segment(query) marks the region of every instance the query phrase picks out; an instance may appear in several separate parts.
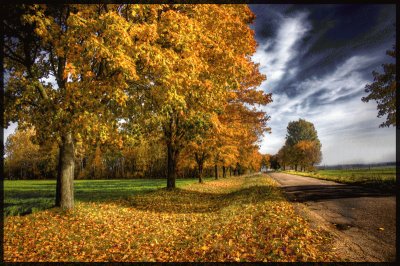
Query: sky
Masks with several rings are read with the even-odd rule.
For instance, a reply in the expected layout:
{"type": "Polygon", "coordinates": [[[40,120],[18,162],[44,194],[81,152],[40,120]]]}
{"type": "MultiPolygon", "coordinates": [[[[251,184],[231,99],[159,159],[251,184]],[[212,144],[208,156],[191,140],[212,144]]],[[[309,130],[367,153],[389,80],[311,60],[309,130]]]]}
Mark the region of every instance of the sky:
{"type": "Polygon", "coordinates": [[[272,95],[273,102],[263,108],[270,117],[271,134],[266,134],[262,140],[260,149],[262,153],[275,154],[284,145],[288,123],[302,118],[313,123],[318,133],[322,146],[323,159],[320,165],[385,162],[396,160],[395,128],[378,128],[387,117],[377,118],[376,102],[363,103],[360,98],[367,95],[365,85],[373,82],[372,71],[382,72],[381,64],[393,61],[385,53],[395,44],[395,24],[396,20],[395,5],[273,5],[250,5],[251,10],[255,13],[256,19],[252,27],[259,46],[251,59],[260,64],[260,71],[268,77],[259,87],[272,95]]]}

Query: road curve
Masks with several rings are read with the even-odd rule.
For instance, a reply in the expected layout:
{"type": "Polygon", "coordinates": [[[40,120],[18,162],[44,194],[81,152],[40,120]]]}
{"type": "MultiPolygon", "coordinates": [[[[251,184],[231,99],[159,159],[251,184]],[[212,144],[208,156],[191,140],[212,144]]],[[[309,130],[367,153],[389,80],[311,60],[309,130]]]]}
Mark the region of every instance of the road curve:
{"type": "Polygon", "coordinates": [[[289,200],[295,203],[303,209],[302,214],[313,223],[320,225],[334,234],[334,248],[339,258],[344,260],[355,261],[384,262],[388,261],[392,262],[396,260],[396,196],[392,193],[357,186],[349,185],[307,177],[299,176],[283,173],[267,173],[279,183],[289,200]]]}

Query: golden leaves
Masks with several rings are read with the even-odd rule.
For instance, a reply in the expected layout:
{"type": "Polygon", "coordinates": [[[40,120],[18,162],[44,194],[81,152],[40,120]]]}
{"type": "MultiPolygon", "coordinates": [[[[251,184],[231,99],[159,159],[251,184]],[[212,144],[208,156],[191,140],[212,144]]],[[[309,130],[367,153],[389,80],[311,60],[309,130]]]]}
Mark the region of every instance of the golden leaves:
{"type": "MultiPolygon", "coordinates": [[[[36,34],[45,44],[42,48],[47,51],[53,62],[48,59],[40,60],[35,66],[47,73],[50,66],[65,65],[63,71],[53,71],[59,84],[66,82],[65,89],[50,85],[45,89],[53,96],[46,107],[39,107],[32,112],[32,106],[19,99],[13,107],[26,106],[26,108],[13,108],[19,110],[14,117],[20,120],[25,119],[36,126],[43,135],[59,135],[66,125],[81,134],[83,141],[102,142],[115,138],[116,119],[132,116],[132,109],[143,106],[142,111],[145,116],[151,114],[158,125],[168,120],[168,115],[180,116],[180,124],[175,127],[181,129],[193,119],[190,114],[201,113],[212,116],[213,124],[218,128],[219,119],[215,114],[232,99],[260,103],[266,103],[260,100],[259,93],[248,94],[251,96],[239,98],[237,92],[250,85],[254,87],[264,79],[247,55],[253,51],[255,42],[248,24],[251,20],[252,12],[245,6],[195,5],[109,5],[105,8],[94,5],[77,5],[46,9],[46,5],[32,5],[30,10],[23,18],[26,23],[35,24],[36,34]],[[146,98],[152,99],[138,100],[136,92],[142,93],[137,84],[144,85],[146,98]],[[100,131],[94,128],[93,123],[100,123],[109,128],[100,131]],[[57,19],[56,14],[65,14],[66,21],[57,19]],[[46,120],[50,120],[51,124],[45,125],[46,120]],[[46,119],[42,117],[41,113],[46,113],[46,119]],[[194,112],[186,112],[187,108],[194,112]],[[42,67],[42,62],[48,65],[42,67]]],[[[22,77],[15,75],[24,84],[32,84],[31,78],[24,82],[22,77]]],[[[121,146],[121,140],[113,142],[121,146]]],[[[29,92],[30,97],[36,94],[29,92]]]]}
{"type": "Polygon", "coordinates": [[[4,226],[4,251],[6,261],[177,261],[312,261],[329,259],[328,254],[322,253],[318,248],[327,241],[320,231],[310,229],[306,221],[296,215],[291,205],[286,201],[275,187],[275,182],[263,176],[238,177],[199,184],[193,184],[174,192],[167,191],[162,189],[151,193],[136,195],[126,200],[98,203],[94,202],[78,203],[74,211],[65,213],[56,209],[49,210],[26,216],[12,216],[6,218],[4,226]]]}

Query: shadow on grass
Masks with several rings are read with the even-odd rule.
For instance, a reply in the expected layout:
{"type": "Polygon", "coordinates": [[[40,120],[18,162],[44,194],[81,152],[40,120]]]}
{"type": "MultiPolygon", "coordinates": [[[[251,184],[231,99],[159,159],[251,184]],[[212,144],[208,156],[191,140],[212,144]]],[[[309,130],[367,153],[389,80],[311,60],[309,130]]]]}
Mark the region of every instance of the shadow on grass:
{"type": "Polygon", "coordinates": [[[138,195],[133,197],[129,197],[126,201],[120,203],[126,207],[130,207],[138,210],[167,213],[200,213],[215,212],[232,205],[241,205],[252,204],[269,200],[281,200],[273,190],[277,188],[269,186],[256,186],[258,185],[227,193],[219,193],[221,194],[194,191],[183,189],[175,189],[171,191],[166,189],[162,189],[143,195],[138,195]]]}
{"type": "MultiPolygon", "coordinates": [[[[277,194],[271,192],[277,188],[266,186],[255,185],[228,193],[227,192],[219,194],[189,190],[178,187],[189,184],[197,183],[196,179],[181,180],[177,180],[177,188],[171,191],[165,189],[165,179],[135,179],[133,180],[75,180],[75,200],[78,202],[110,202],[119,204],[141,210],[146,210],[158,212],[195,213],[211,212],[216,211],[235,203],[245,204],[268,200],[276,200],[277,194]]],[[[54,182],[28,182],[22,183],[14,182],[5,187],[5,216],[14,215],[24,215],[54,207],[55,195],[55,179],[54,182]]]]}
{"type": "MultiPolygon", "coordinates": [[[[76,201],[87,202],[96,202],[109,201],[126,198],[133,195],[151,192],[156,190],[165,186],[165,180],[161,179],[155,180],[75,180],[74,193],[76,201]]],[[[50,183],[47,181],[34,181],[30,182],[26,181],[22,182],[16,181],[5,185],[4,216],[16,215],[24,215],[47,209],[54,207],[55,199],[55,191],[56,187],[55,180],[50,183]]]]}

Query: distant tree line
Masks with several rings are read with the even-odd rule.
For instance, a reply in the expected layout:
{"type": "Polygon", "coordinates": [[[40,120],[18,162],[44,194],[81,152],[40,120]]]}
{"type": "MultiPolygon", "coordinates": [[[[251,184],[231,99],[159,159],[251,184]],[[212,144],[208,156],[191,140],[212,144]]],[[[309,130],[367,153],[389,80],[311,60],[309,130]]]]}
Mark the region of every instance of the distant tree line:
{"type": "MultiPolygon", "coordinates": [[[[135,146],[119,148],[107,146],[94,146],[87,150],[78,149],[75,158],[75,179],[120,179],[143,178],[167,178],[167,156],[162,142],[154,140],[142,140],[140,144],[135,146]]],[[[4,169],[4,178],[11,180],[42,179],[56,179],[59,150],[57,143],[50,143],[42,145],[34,143],[35,131],[32,127],[24,130],[19,129],[8,137],[5,146],[6,155],[4,169]]],[[[261,155],[255,146],[247,150],[243,156],[237,157],[233,154],[226,155],[232,159],[223,163],[214,164],[215,158],[210,156],[204,163],[202,176],[219,178],[259,171],[263,165],[269,167],[269,157],[261,155]]],[[[199,177],[198,165],[193,154],[188,150],[179,164],[177,178],[188,178],[199,177]]]]}

